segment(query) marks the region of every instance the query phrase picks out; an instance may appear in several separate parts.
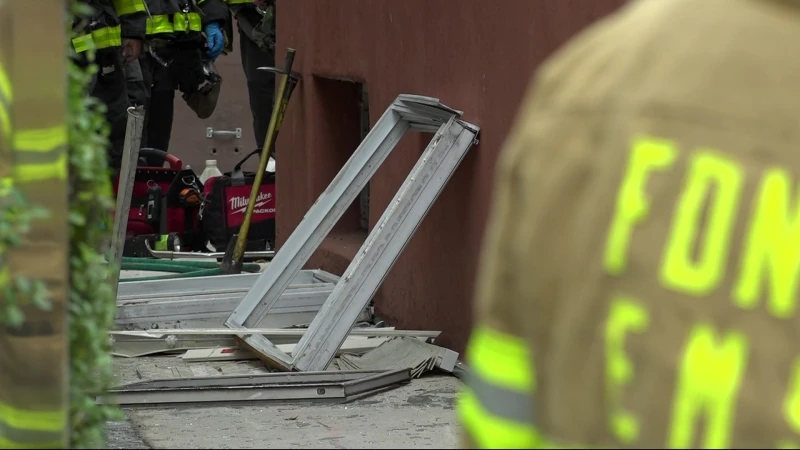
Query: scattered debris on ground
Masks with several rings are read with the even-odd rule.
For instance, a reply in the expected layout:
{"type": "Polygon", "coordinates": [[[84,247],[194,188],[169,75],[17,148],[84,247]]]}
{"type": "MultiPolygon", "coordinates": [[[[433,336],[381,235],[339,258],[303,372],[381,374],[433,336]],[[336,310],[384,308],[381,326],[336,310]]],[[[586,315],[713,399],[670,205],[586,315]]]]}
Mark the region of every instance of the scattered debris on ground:
{"type": "MultiPolygon", "coordinates": [[[[197,319],[197,306],[185,319],[175,315],[180,311],[175,304],[192,304],[180,292],[144,293],[154,281],[145,281],[137,286],[122,282],[118,303],[127,305],[117,317],[117,329],[109,334],[117,358],[114,362],[120,388],[127,397],[122,401],[127,420],[108,424],[107,448],[222,448],[453,448],[457,442],[453,405],[459,381],[449,373],[458,370],[457,353],[433,344],[440,332],[421,330],[398,330],[375,318],[370,307],[365,308],[325,372],[333,374],[367,372],[376,375],[405,369],[405,375],[389,380],[389,385],[368,386],[364,391],[346,395],[340,381],[318,377],[317,382],[325,384],[325,395],[316,394],[319,387],[304,390],[304,395],[317,398],[299,398],[296,388],[292,398],[256,401],[240,393],[252,388],[251,395],[270,391],[256,382],[240,386],[237,399],[230,389],[209,390],[207,384],[222,383],[275,376],[300,375],[273,372],[247,348],[241,347],[232,330],[223,327],[224,314],[197,319]],[[149,322],[123,315],[132,312],[146,312],[149,322]],[[187,389],[181,396],[164,399],[187,389]],[[160,311],[170,316],[159,317],[160,311]]],[[[304,303],[295,296],[295,310],[288,309],[268,318],[270,329],[257,329],[284,351],[291,356],[323,302],[313,298],[304,303]]],[[[301,275],[314,288],[339,278],[321,271],[304,271],[301,275]]],[[[280,388],[284,394],[298,385],[284,382],[280,388]]],[[[221,295],[206,288],[205,299],[221,295]]]]}
{"type": "MultiPolygon", "coordinates": [[[[460,383],[457,378],[446,375],[429,374],[396,389],[349,403],[296,403],[275,405],[247,403],[229,406],[203,406],[156,408],[125,408],[136,434],[152,448],[270,448],[281,449],[292,448],[353,449],[456,448],[458,428],[455,421],[454,403],[460,383]]],[[[181,374],[186,376],[241,375],[262,373],[263,365],[257,361],[230,361],[187,363],[173,356],[114,358],[115,371],[121,384],[147,379],[166,378],[181,374]]],[[[116,430],[109,437],[109,448],[138,448],[129,446],[132,438],[116,430]],[[121,438],[122,442],[115,445],[114,440],[121,438]]]]}
{"type": "Polygon", "coordinates": [[[274,328],[229,329],[223,323],[237,304],[229,299],[239,300],[254,282],[253,274],[128,282],[121,283],[118,296],[117,330],[109,332],[114,356],[136,359],[160,354],[172,362],[167,373],[137,366],[138,379],[116,387],[97,401],[114,401],[126,406],[260,402],[352,401],[355,396],[361,397],[394,388],[432,371],[452,374],[458,357],[458,353],[432,344],[440,332],[433,330],[398,330],[374,319],[370,305],[364,307],[342,343],[334,352],[334,359],[321,370],[281,374],[264,364],[257,354],[238,337],[243,334],[264,336],[278,351],[293,356],[309,331],[309,324],[325,303],[325,297],[339,281],[339,277],[320,270],[300,272],[285,295],[284,304],[274,312],[268,310],[265,317],[274,328]],[[214,363],[232,362],[235,368],[246,362],[247,376],[221,364],[214,363]]]}
{"type": "Polygon", "coordinates": [[[115,331],[108,336],[114,352],[127,368],[121,384],[97,400],[101,402],[115,401],[128,406],[159,406],[157,414],[133,408],[131,418],[150,421],[139,427],[154,446],[234,448],[253,447],[320,447],[325,442],[336,448],[407,448],[414,436],[430,435],[419,447],[450,447],[450,433],[442,433],[438,427],[451,427],[452,400],[455,393],[458,353],[435,345],[437,330],[396,330],[373,318],[372,297],[469,149],[477,141],[478,127],[461,120],[462,112],[443,105],[435,98],[404,94],[397,97],[271,261],[258,273],[154,280],[149,278],[119,283],[115,331]],[[301,270],[331,229],[403,135],[410,130],[434,133],[431,141],[341,278],[321,270],[301,270]],[[343,410],[366,407],[370,401],[395,408],[393,418],[381,417],[367,407],[354,415],[343,410]],[[219,420],[223,413],[237,415],[232,411],[242,411],[238,425],[219,420]],[[446,394],[434,397],[435,385],[447,386],[446,394]],[[294,421],[297,432],[293,438],[287,429],[286,421],[294,421]],[[209,443],[209,429],[225,441],[209,443]],[[174,425],[174,416],[182,416],[183,425],[174,425]],[[421,423],[424,411],[436,412],[421,423]],[[435,373],[446,377],[419,379],[435,373]],[[303,409],[308,402],[314,402],[314,409],[303,409]],[[317,428],[317,441],[308,440],[317,428]],[[150,355],[161,355],[145,365],[150,355]],[[384,434],[379,439],[374,436],[375,429],[384,434]],[[174,441],[179,434],[188,441],[174,441]],[[393,432],[405,438],[393,440],[393,432]],[[163,426],[160,434],[148,435],[163,426]],[[152,423],[162,419],[170,424],[152,423]]]}
{"type": "Polygon", "coordinates": [[[433,370],[438,369],[451,374],[457,361],[458,354],[448,349],[425,343],[416,338],[398,337],[382,343],[372,350],[366,351],[361,355],[346,353],[340,356],[334,363],[340,370],[385,370],[411,368],[411,378],[418,378],[424,374],[433,370]]]}
{"type": "Polygon", "coordinates": [[[106,444],[104,448],[113,449],[148,449],[151,447],[146,444],[130,420],[127,413],[125,413],[125,419],[120,421],[110,422],[106,423],[106,444]]]}

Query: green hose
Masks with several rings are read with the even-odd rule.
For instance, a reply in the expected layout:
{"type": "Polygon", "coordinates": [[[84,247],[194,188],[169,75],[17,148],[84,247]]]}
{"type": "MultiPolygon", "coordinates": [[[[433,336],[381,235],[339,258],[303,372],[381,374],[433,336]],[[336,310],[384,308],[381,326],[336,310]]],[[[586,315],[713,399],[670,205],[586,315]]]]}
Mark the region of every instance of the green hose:
{"type": "MultiPolygon", "coordinates": [[[[167,272],[172,274],[144,277],[120,279],[120,282],[126,282],[143,281],[198,277],[220,275],[222,273],[218,263],[214,261],[168,260],[149,258],[122,257],[121,270],[133,270],[167,272]]],[[[242,272],[255,273],[261,271],[261,265],[253,263],[243,264],[242,272]]]]}

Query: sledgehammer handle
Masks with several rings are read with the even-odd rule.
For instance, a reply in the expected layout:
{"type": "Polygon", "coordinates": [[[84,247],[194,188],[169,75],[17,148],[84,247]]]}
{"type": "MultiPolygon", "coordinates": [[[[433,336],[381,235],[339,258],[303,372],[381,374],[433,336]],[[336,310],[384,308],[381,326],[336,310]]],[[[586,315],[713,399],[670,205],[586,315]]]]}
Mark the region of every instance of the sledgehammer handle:
{"type": "Polygon", "coordinates": [[[263,147],[258,169],[255,176],[243,222],[232,252],[228,249],[221,265],[221,272],[225,274],[237,274],[241,272],[249,228],[256,201],[262,182],[267,163],[271,153],[279,123],[283,119],[280,118],[281,112],[285,110],[289,100],[286,94],[288,83],[291,76],[294,58],[296,53],[295,49],[289,48],[286,55],[284,73],[280,81],[276,95],[272,113],[263,147]]]}

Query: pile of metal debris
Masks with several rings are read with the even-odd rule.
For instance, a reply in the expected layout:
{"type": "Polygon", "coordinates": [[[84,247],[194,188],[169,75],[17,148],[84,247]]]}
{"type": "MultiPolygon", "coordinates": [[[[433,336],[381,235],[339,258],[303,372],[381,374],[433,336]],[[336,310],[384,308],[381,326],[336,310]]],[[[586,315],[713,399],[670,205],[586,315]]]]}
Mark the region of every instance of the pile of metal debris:
{"type": "Polygon", "coordinates": [[[375,324],[371,301],[379,286],[471,146],[476,142],[478,128],[459,119],[462,113],[442,105],[437,99],[402,94],[387,110],[262,273],[119,283],[117,329],[110,334],[114,355],[126,357],[179,353],[182,363],[259,359],[264,373],[213,377],[184,377],[140,382],[119,387],[108,393],[123,405],[141,405],[230,401],[345,400],[386,389],[434,370],[454,372],[459,354],[432,344],[439,331],[398,330],[375,324]],[[408,129],[435,133],[433,139],[341,277],[319,270],[302,270],[320,244],[408,129]]]}
{"type": "Polygon", "coordinates": [[[401,369],[411,369],[411,378],[419,378],[424,374],[435,369],[439,369],[448,373],[452,373],[458,358],[458,353],[448,349],[425,343],[416,338],[410,337],[398,337],[389,339],[372,350],[368,351],[361,355],[346,353],[342,354],[334,363],[340,370],[375,370],[379,368],[384,370],[401,369]]]}
{"type": "MultiPolygon", "coordinates": [[[[371,306],[363,309],[342,345],[337,350],[333,363],[319,371],[278,373],[264,365],[252,351],[239,345],[235,331],[221,326],[230,313],[225,307],[235,305],[231,300],[242,296],[241,284],[251,282],[253,274],[186,279],[132,282],[121,282],[118,297],[117,330],[111,331],[109,337],[113,354],[118,357],[131,358],[160,355],[175,362],[161,365],[173,369],[171,373],[145,368],[136,371],[143,381],[116,387],[98,401],[112,401],[124,406],[182,405],[213,402],[280,401],[348,401],[395,386],[437,369],[452,373],[458,354],[430,343],[439,335],[439,331],[398,330],[375,323],[371,306]],[[255,361],[246,368],[246,375],[229,375],[219,366],[220,362],[242,363],[255,361]],[[212,366],[217,370],[207,370],[203,364],[212,366]],[[162,378],[150,379],[154,373],[162,378]]],[[[279,351],[293,355],[298,344],[339,278],[327,272],[315,270],[300,272],[276,308],[265,315],[264,324],[270,328],[247,329],[248,333],[270,339],[279,351]]]]}

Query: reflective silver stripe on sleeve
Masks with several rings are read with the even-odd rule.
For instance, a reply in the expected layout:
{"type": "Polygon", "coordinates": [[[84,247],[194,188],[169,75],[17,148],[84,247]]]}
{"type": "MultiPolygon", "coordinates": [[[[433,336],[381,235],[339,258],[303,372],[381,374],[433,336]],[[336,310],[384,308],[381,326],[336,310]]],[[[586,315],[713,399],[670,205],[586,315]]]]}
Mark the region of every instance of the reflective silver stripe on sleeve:
{"type": "Polygon", "coordinates": [[[68,149],[64,146],[45,152],[29,151],[17,151],[15,154],[15,161],[17,164],[28,165],[49,164],[58,161],[68,149]]]}
{"type": "Polygon", "coordinates": [[[490,383],[472,373],[467,377],[467,385],[481,405],[487,412],[495,416],[519,423],[532,424],[535,417],[532,410],[532,399],[530,394],[508,389],[490,383]]]}

